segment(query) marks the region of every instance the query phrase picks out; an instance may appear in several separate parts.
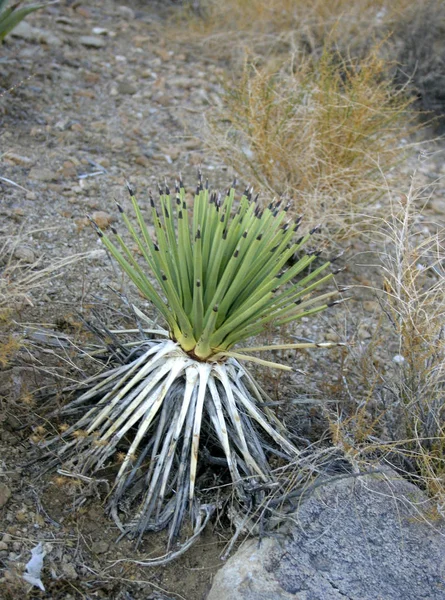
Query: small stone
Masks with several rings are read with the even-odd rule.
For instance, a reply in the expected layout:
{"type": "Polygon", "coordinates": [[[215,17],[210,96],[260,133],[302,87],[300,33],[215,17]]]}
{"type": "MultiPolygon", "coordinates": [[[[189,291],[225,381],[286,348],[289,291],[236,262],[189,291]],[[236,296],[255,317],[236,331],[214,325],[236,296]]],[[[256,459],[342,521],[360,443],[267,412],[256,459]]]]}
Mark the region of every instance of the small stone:
{"type": "Polygon", "coordinates": [[[62,562],[61,567],[64,574],[68,579],[74,580],[78,578],[78,575],[74,565],[72,563],[68,562],[62,562]]]}
{"type": "Polygon", "coordinates": [[[108,34],[108,30],[104,28],[99,27],[95,27],[92,29],[92,33],[95,35],[106,35],[108,34]]]}
{"type": "Polygon", "coordinates": [[[363,304],[363,309],[368,312],[374,313],[374,312],[378,311],[379,307],[379,303],[376,301],[364,301],[363,304]]]}
{"type": "Polygon", "coordinates": [[[336,332],[330,331],[328,332],[327,332],[325,336],[326,340],[333,342],[338,342],[340,341],[340,337],[336,332]]]}
{"type": "Polygon", "coordinates": [[[117,88],[119,93],[125,95],[133,95],[137,93],[137,87],[133,84],[127,81],[123,81],[118,83],[118,88],[117,88]]]}
{"type": "Polygon", "coordinates": [[[9,152],[4,155],[5,160],[14,164],[22,166],[28,166],[33,165],[35,161],[32,159],[25,156],[20,155],[10,152],[9,152]]]}
{"type": "Polygon", "coordinates": [[[92,544],[92,551],[96,554],[102,554],[107,552],[109,548],[109,546],[108,542],[101,540],[97,541],[92,544]]]}
{"type": "Polygon", "coordinates": [[[21,509],[16,513],[15,517],[17,522],[23,523],[27,521],[27,514],[25,509],[21,509]]]}
{"type": "Polygon", "coordinates": [[[429,206],[436,214],[445,215],[445,201],[441,199],[434,199],[429,205],[429,206]]]}
{"type": "Polygon", "coordinates": [[[6,505],[6,504],[11,496],[11,491],[9,487],[5,484],[4,483],[0,483],[0,508],[1,508],[6,505]]]}
{"type": "Polygon", "coordinates": [[[4,542],[0,542],[0,551],[3,551],[8,550],[8,544],[7,544],[4,542]]]}
{"type": "Polygon", "coordinates": [[[99,227],[101,229],[107,229],[114,221],[115,220],[113,216],[108,213],[104,211],[96,211],[91,214],[92,218],[99,227]]]}
{"type": "Polygon", "coordinates": [[[135,14],[134,10],[127,6],[123,5],[122,5],[118,7],[118,14],[124,19],[129,21],[135,19],[135,14]]]}
{"type": "Polygon", "coordinates": [[[29,173],[29,180],[35,180],[43,182],[47,182],[57,180],[57,175],[49,169],[45,168],[33,167],[29,173]]]}
{"type": "Polygon", "coordinates": [[[360,340],[365,340],[371,338],[371,334],[366,324],[361,324],[358,329],[357,335],[360,340]]]}
{"type": "Polygon", "coordinates": [[[24,246],[17,246],[14,250],[14,256],[16,259],[28,264],[33,264],[36,260],[36,256],[33,250],[30,247],[22,245],[24,246]]]}
{"type": "Polygon", "coordinates": [[[62,41],[55,35],[52,32],[34,27],[30,25],[26,21],[22,21],[11,31],[11,35],[28,41],[42,43],[52,46],[58,46],[62,45],[62,41]]]}
{"type": "Polygon", "coordinates": [[[100,48],[104,47],[106,43],[103,37],[95,36],[80,36],[79,38],[79,42],[86,47],[91,48],[100,48]]]}
{"type": "Polygon", "coordinates": [[[149,158],[144,155],[140,155],[135,158],[135,163],[139,165],[144,167],[148,167],[150,166],[150,162],[149,158]]]}

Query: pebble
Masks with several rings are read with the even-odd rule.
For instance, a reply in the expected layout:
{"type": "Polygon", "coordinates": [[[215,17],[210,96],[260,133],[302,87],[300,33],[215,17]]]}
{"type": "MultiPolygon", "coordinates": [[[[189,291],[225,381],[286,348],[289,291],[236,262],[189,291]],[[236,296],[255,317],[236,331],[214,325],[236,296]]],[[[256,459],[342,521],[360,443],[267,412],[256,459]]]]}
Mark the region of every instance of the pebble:
{"type": "Polygon", "coordinates": [[[129,21],[135,19],[135,13],[133,9],[127,6],[123,5],[122,5],[118,7],[118,14],[124,19],[129,21]]]}
{"type": "Polygon", "coordinates": [[[405,362],[405,358],[402,355],[398,354],[396,355],[394,355],[392,360],[397,364],[402,364],[405,362]]]}
{"type": "Polygon", "coordinates": [[[36,260],[36,256],[34,251],[30,247],[26,246],[17,246],[14,251],[14,256],[16,259],[28,264],[33,264],[36,260]]]}
{"type": "Polygon", "coordinates": [[[52,32],[34,27],[25,21],[21,21],[11,32],[11,35],[28,41],[42,43],[55,47],[63,45],[61,39],[52,33],[52,32]]]}
{"type": "Polygon", "coordinates": [[[69,562],[62,562],[61,565],[62,570],[65,576],[69,579],[70,579],[74,580],[78,578],[78,576],[77,572],[73,563],[69,562]]]}
{"type": "Polygon", "coordinates": [[[21,509],[15,514],[15,518],[19,523],[23,523],[27,521],[27,514],[26,509],[21,509]]]}
{"type": "Polygon", "coordinates": [[[115,219],[114,216],[104,211],[95,211],[91,214],[92,218],[101,229],[106,229],[113,223],[115,219]]]}
{"type": "Polygon", "coordinates": [[[9,487],[5,484],[4,483],[0,483],[0,508],[4,507],[7,503],[11,496],[11,491],[9,487]]]}
{"type": "Polygon", "coordinates": [[[370,332],[366,324],[361,324],[358,329],[357,333],[360,340],[364,340],[368,339],[372,337],[370,332]]]}
{"type": "Polygon", "coordinates": [[[0,551],[3,551],[8,550],[8,544],[4,542],[0,542],[0,551]]]}
{"type": "Polygon", "coordinates": [[[445,201],[441,199],[435,199],[429,204],[429,208],[431,208],[436,214],[445,215],[445,201]]]}
{"type": "Polygon", "coordinates": [[[100,540],[93,543],[91,548],[94,553],[97,554],[102,554],[107,552],[109,548],[109,543],[103,540],[100,540]]]}
{"type": "Polygon", "coordinates": [[[118,83],[118,85],[117,89],[120,94],[127,95],[132,95],[136,94],[138,90],[136,86],[135,85],[131,83],[126,81],[123,81],[118,83]]]}
{"type": "Polygon", "coordinates": [[[374,312],[378,311],[379,307],[379,303],[376,301],[364,301],[363,304],[363,309],[368,312],[374,313],[374,312]]]}
{"type": "Polygon", "coordinates": [[[79,42],[86,47],[91,48],[100,48],[105,47],[106,43],[103,37],[96,36],[92,35],[93,36],[80,36],[79,38],[79,42]]]}
{"type": "Polygon", "coordinates": [[[35,161],[33,159],[17,154],[10,152],[9,152],[4,155],[4,157],[7,161],[17,165],[24,166],[28,166],[33,165],[35,161]]]}
{"type": "Polygon", "coordinates": [[[325,336],[325,339],[332,342],[338,342],[340,341],[340,337],[337,333],[332,331],[328,331],[325,336]]]}
{"type": "Polygon", "coordinates": [[[50,169],[37,167],[33,167],[29,173],[29,180],[33,180],[37,181],[46,182],[53,181],[57,179],[57,175],[52,171],[50,169]]]}

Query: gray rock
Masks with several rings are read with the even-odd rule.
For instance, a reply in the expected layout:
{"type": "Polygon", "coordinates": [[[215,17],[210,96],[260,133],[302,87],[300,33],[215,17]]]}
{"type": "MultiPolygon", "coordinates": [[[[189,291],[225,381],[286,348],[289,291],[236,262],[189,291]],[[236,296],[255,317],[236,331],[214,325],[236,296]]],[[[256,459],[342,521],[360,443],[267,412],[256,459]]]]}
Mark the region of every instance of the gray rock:
{"type": "Polygon", "coordinates": [[[133,84],[127,81],[122,81],[118,83],[118,88],[117,86],[118,93],[125,95],[132,95],[136,94],[138,90],[136,86],[133,84]]]}
{"type": "Polygon", "coordinates": [[[93,543],[91,548],[94,554],[102,554],[107,552],[109,548],[109,543],[104,540],[99,540],[94,542],[93,543]]]}
{"type": "Polygon", "coordinates": [[[17,165],[24,166],[31,166],[35,161],[32,159],[28,157],[11,152],[7,152],[4,156],[4,157],[7,161],[17,165]]]}
{"type": "Polygon", "coordinates": [[[78,575],[75,566],[72,562],[65,562],[65,561],[61,563],[61,568],[64,575],[69,579],[74,580],[78,578],[78,575]]]}
{"type": "Polygon", "coordinates": [[[106,43],[103,37],[92,35],[90,36],[80,36],[79,38],[79,42],[86,47],[93,48],[100,48],[105,47],[106,43]]]}
{"type": "Polygon", "coordinates": [[[350,600],[445,600],[445,523],[441,521],[428,522],[425,512],[428,508],[428,501],[420,490],[388,470],[385,474],[342,480],[318,489],[314,495],[303,502],[295,516],[295,523],[285,540],[267,539],[259,547],[256,539],[244,545],[217,574],[207,600],[350,600]]]}
{"type": "Polygon", "coordinates": [[[11,496],[11,491],[9,487],[5,484],[4,483],[0,483],[0,508],[1,508],[6,505],[6,504],[11,496]]]}
{"type": "Polygon", "coordinates": [[[442,198],[438,198],[429,203],[429,206],[436,214],[443,215],[445,214],[445,202],[442,198]]]}
{"type": "Polygon", "coordinates": [[[10,35],[29,41],[47,44],[47,45],[56,47],[62,45],[62,41],[55,35],[52,32],[34,27],[30,25],[25,21],[22,21],[13,29],[10,35]]]}
{"type": "Polygon", "coordinates": [[[57,174],[50,170],[51,169],[37,167],[33,167],[29,173],[29,178],[31,181],[34,180],[46,182],[57,180],[58,177],[57,174]]]}
{"type": "Polygon", "coordinates": [[[135,14],[134,10],[127,6],[123,5],[120,5],[117,10],[119,15],[124,19],[129,21],[135,19],[135,14]]]}
{"type": "Polygon", "coordinates": [[[36,260],[36,256],[34,251],[30,247],[22,245],[24,246],[17,246],[14,250],[14,258],[28,264],[33,264],[36,260]]]}

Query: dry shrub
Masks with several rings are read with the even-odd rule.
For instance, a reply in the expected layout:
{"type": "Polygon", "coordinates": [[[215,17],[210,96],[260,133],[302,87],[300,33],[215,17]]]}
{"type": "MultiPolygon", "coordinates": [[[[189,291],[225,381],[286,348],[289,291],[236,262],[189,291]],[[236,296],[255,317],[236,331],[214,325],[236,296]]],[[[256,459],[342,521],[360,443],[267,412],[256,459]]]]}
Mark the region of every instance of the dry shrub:
{"type": "Polygon", "coordinates": [[[427,224],[417,206],[419,199],[412,190],[395,205],[385,227],[382,256],[383,292],[380,297],[382,317],[373,339],[360,357],[356,355],[352,370],[361,374],[365,392],[360,399],[357,393],[355,409],[343,411],[332,424],[334,442],[358,459],[373,456],[398,468],[424,488],[435,499],[438,513],[445,517],[445,333],[444,327],[445,309],[445,261],[444,230],[431,233],[437,226],[427,224]]]}
{"type": "Polygon", "coordinates": [[[420,216],[414,205],[415,197],[410,193],[390,221],[389,237],[392,247],[384,256],[385,286],[387,312],[398,339],[398,355],[400,362],[394,379],[388,383],[386,403],[392,400],[401,417],[398,421],[400,438],[408,440],[405,447],[414,453],[416,465],[429,491],[440,495],[441,507],[445,511],[445,331],[445,251],[443,231],[426,237],[419,224],[420,216]]]}
{"type": "Polygon", "coordinates": [[[381,191],[381,174],[403,157],[402,140],[413,123],[409,102],[402,92],[395,92],[390,82],[385,78],[387,65],[379,56],[377,47],[361,61],[343,60],[338,54],[325,50],[319,60],[308,58],[297,59],[289,66],[274,73],[268,68],[246,64],[241,77],[228,90],[223,107],[210,113],[211,145],[245,178],[249,176],[257,183],[275,193],[290,192],[296,199],[296,209],[318,219],[322,213],[325,221],[331,218],[331,232],[340,230],[355,219],[355,214],[369,208],[381,191]]]}
{"type": "Polygon", "coordinates": [[[193,9],[189,14],[188,24],[194,35],[204,36],[207,45],[213,41],[220,55],[233,56],[244,46],[261,53],[267,47],[276,51],[285,47],[317,51],[323,48],[326,38],[330,37],[335,47],[349,51],[354,47],[360,55],[375,39],[385,37],[401,19],[405,11],[412,4],[411,0],[395,0],[391,2],[384,0],[303,0],[227,0],[223,2],[216,0],[203,0],[193,3],[193,9]],[[201,18],[197,19],[197,13],[201,18]]]}

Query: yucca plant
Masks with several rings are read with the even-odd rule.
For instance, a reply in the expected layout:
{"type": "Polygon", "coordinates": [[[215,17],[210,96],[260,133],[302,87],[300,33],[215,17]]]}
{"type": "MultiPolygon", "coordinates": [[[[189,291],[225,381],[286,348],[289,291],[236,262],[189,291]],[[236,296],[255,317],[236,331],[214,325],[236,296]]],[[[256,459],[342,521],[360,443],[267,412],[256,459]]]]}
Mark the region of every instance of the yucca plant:
{"type": "MultiPolygon", "coordinates": [[[[136,228],[119,203],[118,208],[128,232],[144,262],[143,267],[118,231],[113,229],[113,239],[93,224],[105,247],[145,298],[149,300],[165,320],[166,330],[145,329],[143,342],[128,344],[122,364],[85,383],[90,387],[64,409],[67,414],[89,404],[89,411],[62,434],[63,444],[57,449],[58,458],[67,461],[71,468],[85,475],[94,473],[110,465],[111,457],[120,457],[120,465],[109,500],[110,511],[122,532],[140,536],[145,531],[169,527],[169,544],[177,537],[188,510],[195,532],[202,522],[202,508],[209,514],[209,506],[200,506],[195,495],[201,432],[205,432],[207,448],[219,454],[218,462],[226,462],[240,503],[249,503],[254,489],[263,488],[273,480],[268,458],[270,454],[292,461],[299,453],[274,413],[265,404],[263,391],[242,363],[248,360],[263,366],[292,371],[292,367],[256,358],[255,353],[273,349],[296,349],[336,345],[303,343],[244,348],[239,342],[262,333],[268,324],[281,325],[315,314],[343,300],[332,300],[339,290],[313,295],[314,290],[331,279],[335,272],[325,273],[330,261],[313,268],[320,252],[302,252],[316,229],[295,240],[302,218],[291,221],[281,199],[263,208],[249,188],[237,202],[233,185],[224,196],[210,192],[200,176],[191,211],[188,207],[183,182],[179,181],[172,195],[167,186],[161,190],[158,204],[150,197],[153,231],[149,229],[131,187],[129,191],[137,222],[136,228]]],[[[135,307],[140,319],[149,320],[135,307]]],[[[54,448],[55,439],[45,443],[54,448]]]]}
{"type": "Polygon", "coordinates": [[[0,42],[3,42],[4,38],[27,16],[31,13],[48,5],[48,3],[39,3],[20,6],[24,3],[20,0],[13,3],[11,6],[7,7],[9,0],[0,0],[0,42]]]}

